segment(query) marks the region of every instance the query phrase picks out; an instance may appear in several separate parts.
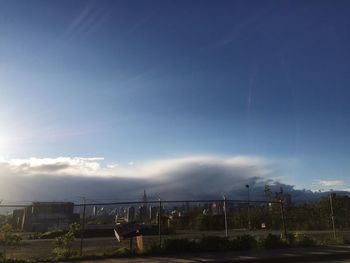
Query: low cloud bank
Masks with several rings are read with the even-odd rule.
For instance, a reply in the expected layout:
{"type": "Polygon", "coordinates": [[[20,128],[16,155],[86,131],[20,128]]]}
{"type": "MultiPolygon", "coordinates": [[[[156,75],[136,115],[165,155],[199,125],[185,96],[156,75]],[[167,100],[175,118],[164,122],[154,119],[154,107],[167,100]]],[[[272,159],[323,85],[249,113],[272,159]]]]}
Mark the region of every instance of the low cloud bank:
{"type": "Polygon", "coordinates": [[[223,194],[228,194],[230,198],[241,199],[247,199],[247,190],[245,185],[249,184],[252,198],[263,199],[263,189],[265,184],[271,185],[274,192],[282,186],[286,192],[292,193],[294,199],[299,200],[313,199],[317,198],[318,194],[305,190],[296,190],[290,185],[283,184],[277,181],[281,173],[279,164],[262,158],[239,156],[231,158],[222,158],[214,156],[192,156],[183,158],[160,160],[138,164],[130,163],[126,165],[108,164],[103,166],[104,158],[84,158],[74,157],[14,159],[10,160],[0,159],[0,174],[2,181],[0,185],[0,199],[21,201],[44,200],[68,200],[77,201],[82,196],[97,200],[105,199],[124,200],[138,200],[145,188],[150,197],[156,198],[158,195],[165,199],[172,199],[221,198],[223,194]]]}

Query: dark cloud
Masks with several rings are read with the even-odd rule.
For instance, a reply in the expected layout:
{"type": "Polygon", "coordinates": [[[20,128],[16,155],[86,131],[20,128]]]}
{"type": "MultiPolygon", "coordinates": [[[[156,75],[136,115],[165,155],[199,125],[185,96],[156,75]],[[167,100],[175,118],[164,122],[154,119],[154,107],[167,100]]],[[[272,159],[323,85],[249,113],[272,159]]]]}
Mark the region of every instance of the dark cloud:
{"type": "Polygon", "coordinates": [[[263,191],[265,184],[270,184],[273,192],[277,192],[281,186],[286,193],[291,193],[294,199],[298,201],[313,200],[321,195],[308,190],[296,190],[293,186],[281,183],[276,180],[276,175],[279,171],[278,164],[263,159],[246,157],[223,158],[194,156],[180,159],[162,160],[145,163],[141,165],[132,165],[125,167],[111,165],[107,167],[101,167],[99,163],[100,159],[92,158],[69,158],[20,160],[4,161],[0,162],[0,173],[2,180],[0,187],[0,199],[21,201],[44,200],[69,200],[78,201],[83,196],[96,200],[111,199],[122,201],[138,200],[145,188],[152,199],[160,196],[165,199],[192,199],[221,198],[223,194],[228,194],[231,199],[247,199],[247,193],[246,184],[250,185],[252,199],[263,199],[263,191]]]}

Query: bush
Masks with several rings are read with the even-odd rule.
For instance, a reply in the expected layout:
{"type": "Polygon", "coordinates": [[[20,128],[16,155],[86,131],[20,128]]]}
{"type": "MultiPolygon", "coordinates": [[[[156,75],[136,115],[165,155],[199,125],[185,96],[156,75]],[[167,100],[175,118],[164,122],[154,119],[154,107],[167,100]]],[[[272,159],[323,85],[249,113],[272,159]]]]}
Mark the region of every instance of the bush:
{"type": "Polygon", "coordinates": [[[50,231],[39,234],[37,234],[37,238],[42,239],[50,239],[57,238],[67,233],[67,231],[59,230],[55,231],[50,231]]]}
{"type": "Polygon", "coordinates": [[[69,230],[67,233],[61,236],[56,238],[55,243],[56,241],[56,246],[53,250],[53,254],[58,258],[56,259],[66,259],[71,257],[77,254],[72,250],[72,246],[76,235],[80,229],[80,225],[75,223],[70,225],[69,230]]]}
{"type": "Polygon", "coordinates": [[[163,252],[170,253],[176,253],[187,252],[196,250],[196,243],[195,241],[191,241],[187,239],[167,239],[163,241],[162,248],[161,248],[163,252]]]}
{"type": "Polygon", "coordinates": [[[6,263],[30,263],[35,261],[24,260],[22,259],[11,258],[7,258],[6,261],[6,263]]]}
{"type": "Polygon", "coordinates": [[[21,241],[22,240],[21,236],[14,234],[14,231],[12,227],[8,224],[4,225],[3,225],[0,230],[0,243],[4,246],[18,245],[21,241]]]}
{"type": "Polygon", "coordinates": [[[240,236],[233,239],[229,239],[225,237],[211,236],[204,236],[197,241],[191,241],[187,239],[165,239],[160,250],[158,244],[154,244],[149,247],[145,253],[148,254],[171,253],[194,252],[228,251],[233,250],[248,250],[253,248],[257,246],[257,241],[253,236],[247,235],[243,235],[245,236],[240,236]]]}
{"type": "Polygon", "coordinates": [[[288,243],[287,242],[282,240],[279,236],[270,234],[268,234],[266,238],[261,239],[261,244],[263,248],[268,249],[273,249],[284,248],[288,247],[288,243]]]}
{"type": "Polygon", "coordinates": [[[343,237],[342,240],[343,241],[342,244],[350,244],[350,239],[347,237],[343,237]]]}
{"type": "Polygon", "coordinates": [[[315,240],[303,234],[296,234],[295,237],[295,245],[301,247],[307,247],[314,246],[316,242],[315,241],[315,240]]]}
{"type": "Polygon", "coordinates": [[[115,251],[114,256],[121,257],[129,257],[135,255],[135,253],[129,249],[127,248],[123,248],[125,247],[121,248],[120,248],[115,251]]]}
{"type": "Polygon", "coordinates": [[[287,239],[288,244],[292,246],[295,245],[296,245],[296,235],[298,234],[287,234],[286,241],[287,239]]]}
{"type": "Polygon", "coordinates": [[[249,250],[254,248],[257,247],[257,241],[253,236],[249,235],[242,235],[244,236],[239,236],[234,239],[230,241],[230,249],[235,250],[249,250]]]}
{"type": "Polygon", "coordinates": [[[146,255],[162,254],[160,253],[162,253],[162,249],[159,247],[159,243],[157,242],[152,242],[147,249],[143,250],[142,253],[146,255]]]}
{"type": "Polygon", "coordinates": [[[344,243],[343,244],[343,239],[338,239],[340,238],[335,239],[331,238],[329,238],[325,239],[317,240],[317,244],[321,246],[336,245],[343,245],[344,243]]]}
{"type": "Polygon", "coordinates": [[[35,234],[30,234],[28,237],[29,240],[35,240],[40,238],[40,237],[39,233],[33,233],[35,234]]]}
{"type": "Polygon", "coordinates": [[[312,246],[316,244],[316,241],[313,239],[309,237],[304,234],[298,233],[294,233],[296,234],[288,234],[287,239],[289,245],[299,247],[308,247],[312,246]]]}
{"type": "Polygon", "coordinates": [[[0,243],[3,249],[3,253],[1,255],[1,259],[2,257],[5,262],[7,259],[6,255],[7,247],[8,246],[13,246],[17,245],[21,242],[22,238],[18,235],[14,234],[14,231],[11,225],[7,224],[4,224],[0,229],[0,243]]]}
{"type": "Polygon", "coordinates": [[[200,251],[222,251],[229,250],[230,246],[230,242],[229,241],[226,237],[210,236],[203,236],[198,242],[197,244],[199,252],[200,251]]]}

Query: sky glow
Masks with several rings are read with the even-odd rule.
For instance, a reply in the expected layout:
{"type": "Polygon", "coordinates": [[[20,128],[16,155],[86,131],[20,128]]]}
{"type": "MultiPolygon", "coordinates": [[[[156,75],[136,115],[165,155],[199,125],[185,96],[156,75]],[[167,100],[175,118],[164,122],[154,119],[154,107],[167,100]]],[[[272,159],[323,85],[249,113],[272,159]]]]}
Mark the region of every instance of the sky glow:
{"type": "MultiPolygon", "coordinates": [[[[245,157],[250,161],[258,159],[273,163],[274,171],[267,174],[268,180],[280,180],[299,189],[350,189],[350,153],[350,34],[349,1],[219,1],[85,1],[35,1],[14,0],[0,2],[0,152],[2,168],[0,176],[7,177],[9,170],[26,168],[33,177],[38,168],[63,165],[55,174],[89,177],[121,175],[125,178],[160,172],[165,167],[152,164],[168,160],[173,166],[180,160],[210,156],[224,171],[228,160],[245,157]],[[95,156],[102,159],[88,159],[95,156]]],[[[191,162],[190,174],[196,163],[191,162]]],[[[52,171],[45,175],[53,176],[52,171]]]]}

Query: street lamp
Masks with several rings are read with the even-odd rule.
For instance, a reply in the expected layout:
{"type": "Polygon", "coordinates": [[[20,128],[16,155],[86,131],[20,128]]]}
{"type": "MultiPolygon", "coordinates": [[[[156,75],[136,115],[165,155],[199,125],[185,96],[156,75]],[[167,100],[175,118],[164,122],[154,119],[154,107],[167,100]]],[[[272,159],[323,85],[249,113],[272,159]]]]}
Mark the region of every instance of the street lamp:
{"type": "Polygon", "coordinates": [[[247,191],[248,197],[248,230],[251,230],[251,225],[250,210],[250,188],[249,184],[246,184],[247,191]]]}
{"type": "Polygon", "coordinates": [[[335,222],[334,212],[333,205],[333,199],[332,194],[333,196],[333,191],[331,188],[329,198],[330,198],[330,202],[331,216],[332,223],[333,233],[333,238],[336,239],[336,235],[335,222]]]}

